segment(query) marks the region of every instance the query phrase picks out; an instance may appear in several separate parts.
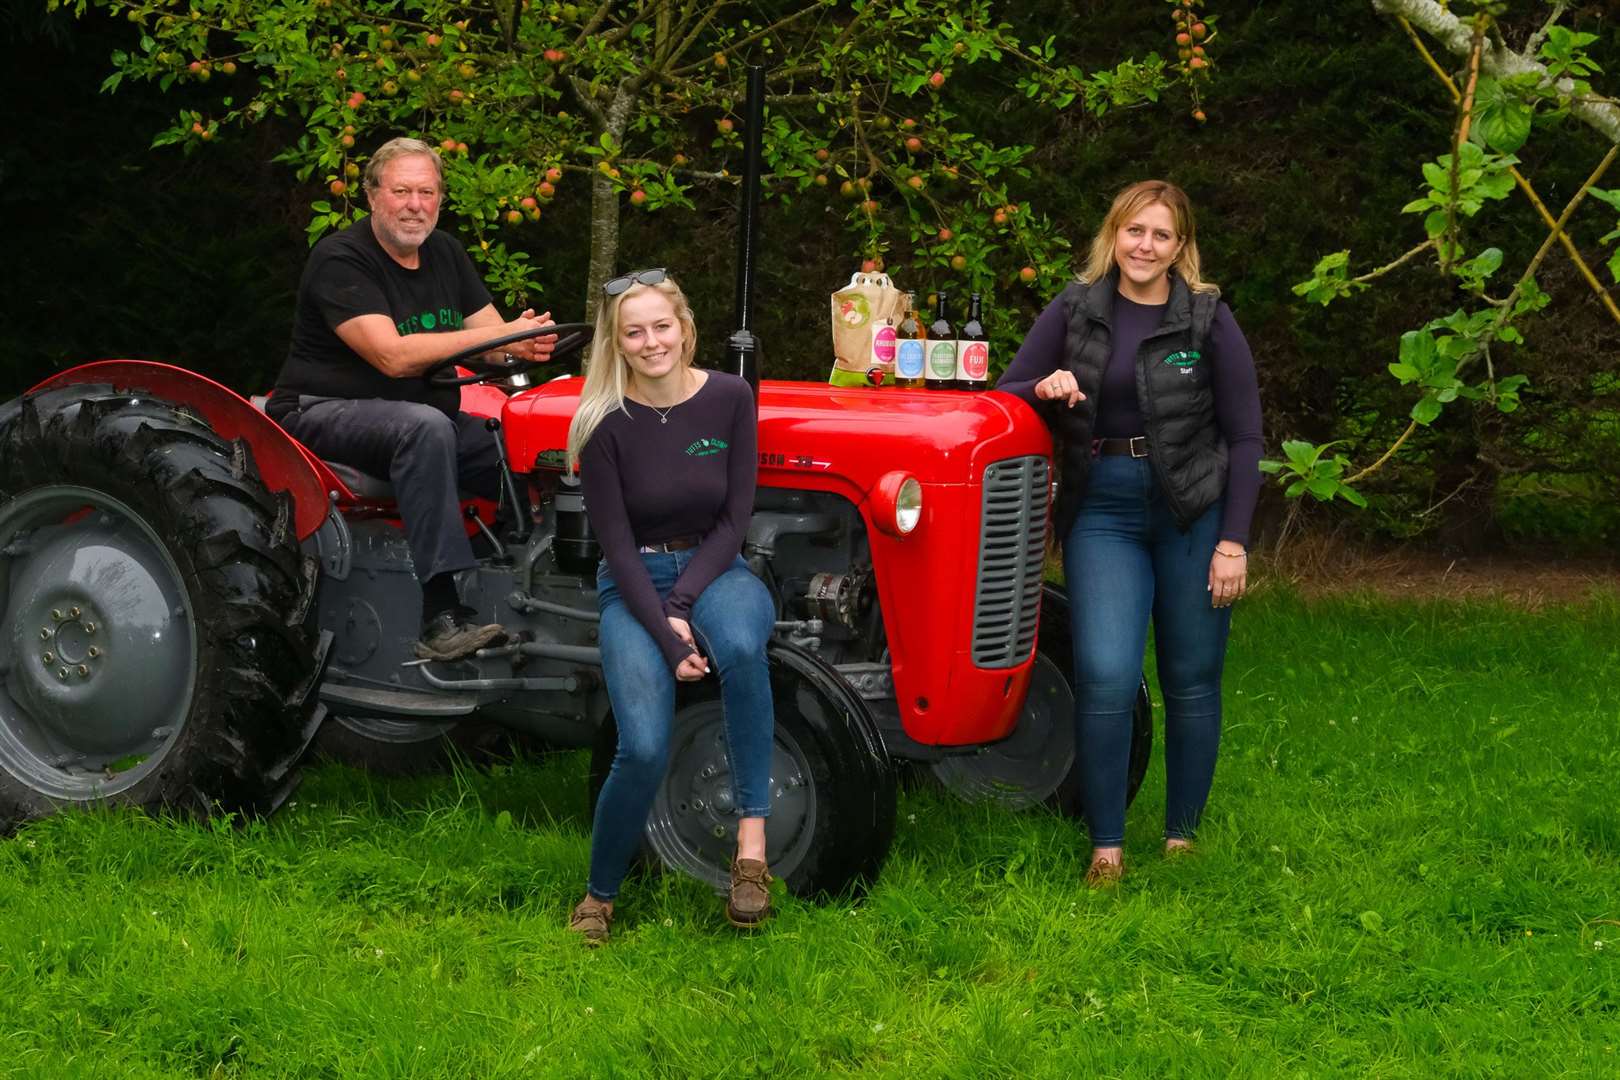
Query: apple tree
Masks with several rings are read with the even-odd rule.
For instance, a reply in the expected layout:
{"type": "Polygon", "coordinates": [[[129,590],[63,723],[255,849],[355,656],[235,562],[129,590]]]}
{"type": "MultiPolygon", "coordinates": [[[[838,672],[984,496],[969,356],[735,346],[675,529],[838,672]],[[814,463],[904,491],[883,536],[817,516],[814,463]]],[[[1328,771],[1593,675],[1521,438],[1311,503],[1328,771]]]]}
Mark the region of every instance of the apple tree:
{"type": "Polygon", "coordinates": [[[1217,27],[1200,0],[1169,0],[1161,34],[1138,43],[1142,55],[1086,72],[1065,55],[1064,42],[1020,33],[992,0],[643,0],[637,4],[543,0],[289,0],[47,0],[51,7],[106,8],[131,22],[131,46],[115,53],[107,91],[133,79],[189,85],[188,99],[207,104],[183,109],[154,142],[196,150],[270,116],[292,121],[299,135],[280,155],[301,179],[325,182],[330,194],[311,206],[311,239],[364,213],[357,189],[366,150],[397,134],[414,134],[441,148],[448,175],[448,201],[492,287],[511,303],[535,289],[535,269],[522,245],[522,223],[540,218],[562,184],[590,185],[588,301],[616,265],[620,213],[689,211],[695,186],[734,183],[741,152],[740,118],[746,62],[767,66],[769,99],[763,136],[768,197],[819,198],[840,209],[853,249],[872,261],[950,268],[982,292],[1021,281],[1054,290],[1071,269],[1066,246],[1046,213],[1015,196],[1033,148],[1011,131],[976,129],[964,116],[985,87],[1040,110],[1081,110],[1093,117],[1173,98],[1200,123],[1217,27]]]}

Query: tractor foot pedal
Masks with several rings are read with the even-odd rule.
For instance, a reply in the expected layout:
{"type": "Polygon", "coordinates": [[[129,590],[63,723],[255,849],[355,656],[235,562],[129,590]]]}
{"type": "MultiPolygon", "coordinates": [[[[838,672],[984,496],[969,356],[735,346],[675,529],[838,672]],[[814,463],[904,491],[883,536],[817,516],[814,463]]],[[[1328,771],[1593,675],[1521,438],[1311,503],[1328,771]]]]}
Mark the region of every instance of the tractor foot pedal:
{"type": "Polygon", "coordinates": [[[425,693],[364,687],[327,682],[319,687],[319,699],[330,707],[340,710],[347,709],[421,720],[442,720],[470,715],[479,706],[479,698],[475,694],[455,693],[425,693]]]}

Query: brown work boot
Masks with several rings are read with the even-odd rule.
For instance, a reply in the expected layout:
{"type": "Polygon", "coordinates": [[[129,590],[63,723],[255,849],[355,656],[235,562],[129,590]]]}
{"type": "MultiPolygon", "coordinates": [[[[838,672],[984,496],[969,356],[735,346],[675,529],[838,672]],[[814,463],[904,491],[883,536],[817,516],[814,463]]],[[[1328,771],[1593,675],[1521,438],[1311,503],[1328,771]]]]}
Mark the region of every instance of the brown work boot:
{"type": "Polygon", "coordinates": [[[1124,869],[1122,863],[1099,859],[1091,863],[1084,877],[1084,884],[1089,888],[1096,890],[1117,886],[1123,877],[1124,869]]]}
{"type": "Polygon", "coordinates": [[[581,935],[586,945],[594,947],[605,943],[609,937],[613,913],[611,903],[588,895],[574,907],[570,917],[569,930],[581,935]]]}
{"type": "Polygon", "coordinates": [[[768,887],[772,878],[764,861],[748,859],[734,859],[730,871],[730,886],[726,914],[729,922],[735,927],[754,929],[770,915],[770,897],[768,887]]]}
{"type": "Polygon", "coordinates": [[[437,661],[453,661],[463,659],[488,646],[504,641],[507,635],[505,629],[499,624],[478,625],[460,620],[456,611],[444,611],[435,616],[424,625],[421,637],[414,645],[415,654],[418,658],[437,661]]]}

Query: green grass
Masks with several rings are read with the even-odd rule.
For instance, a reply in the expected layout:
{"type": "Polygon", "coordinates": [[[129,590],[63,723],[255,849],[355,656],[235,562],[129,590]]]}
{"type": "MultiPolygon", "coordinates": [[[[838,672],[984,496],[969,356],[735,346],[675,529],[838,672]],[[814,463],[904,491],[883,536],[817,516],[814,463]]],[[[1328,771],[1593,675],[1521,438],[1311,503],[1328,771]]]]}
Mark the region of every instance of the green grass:
{"type": "Polygon", "coordinates": [[[1240,610],[1231,651],[1223,758],[1197,856],[1167,864],[1158,854],[1163,778],[1157,764],[1130,815],[1125,884],[1107,895],[1078,887],[1088,848],[1079,829],[1048,814],[1008,815],[923,789],[903,795],[893,856],[867,897],[816,906],[792,901],[754,938],[729,931],[711,894],[683,878],[632,879],[610,947],[590,953],[561,928],[585,875],[584,762],[578,754],[436,780],[386,783],[335,767],[313,771],[290,811],[242,830],[109,814],[58,816],[0,842],[0,1077],[126,1077],[1007,1076],[1531,1077],[1620,1076],[1620,607],[1611,601],[1531,614],[1494,606],[1416,606],[1352,600],[1312,603],[1272,592],[1240,610]]]}

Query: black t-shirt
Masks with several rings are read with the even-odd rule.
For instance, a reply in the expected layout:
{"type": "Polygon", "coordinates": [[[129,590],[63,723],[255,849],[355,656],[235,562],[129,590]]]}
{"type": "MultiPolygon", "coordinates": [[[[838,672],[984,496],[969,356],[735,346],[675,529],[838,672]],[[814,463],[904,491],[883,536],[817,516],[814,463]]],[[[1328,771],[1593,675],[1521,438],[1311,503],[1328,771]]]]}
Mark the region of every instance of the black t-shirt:
{"type": "Polygon", "coordinates": [[[295,408],[298,395],[360,399],[402,400],[430,404],[453,416],[460,405],[458,388],[433,388],[421,377],[390,378],[349,348],[334,332],[334,327],[359,315],[382,314],[393,320],[400,335],[462,329],[465,316],[479,312],[492,301],[466,251],[449,235],[435,229],[419,249],[419,268],[409,270],[395,261],[376,240],[369,217],[322,239],[313,248],[300,282],[289,352],[267,409],[278,419],[295,408]]]}

